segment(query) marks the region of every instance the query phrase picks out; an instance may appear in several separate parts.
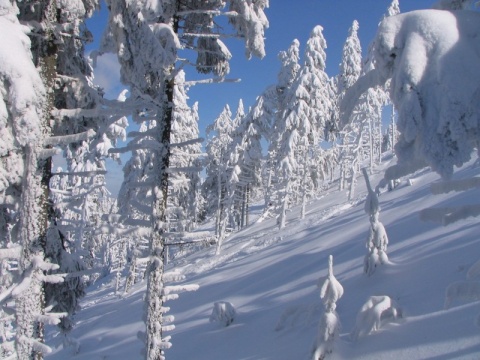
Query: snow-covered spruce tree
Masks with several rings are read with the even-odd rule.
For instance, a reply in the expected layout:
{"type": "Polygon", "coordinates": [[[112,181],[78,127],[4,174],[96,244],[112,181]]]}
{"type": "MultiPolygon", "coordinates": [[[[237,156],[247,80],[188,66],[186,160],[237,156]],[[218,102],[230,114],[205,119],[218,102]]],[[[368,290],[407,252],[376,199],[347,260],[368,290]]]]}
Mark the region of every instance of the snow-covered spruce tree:
{"type": "Polygon", "coordinates": [[[172,131],[171,138],[173,143],[183,143],[183,146],[172,148],[171,159],[171,166],[177,169],[170,174],[169,183],[169,203],[173,204],[167,209],[169,222],[174,221],[170,228],[174,227],[176,232],[191,231],[197,222],[201,209],[202,203],[199,196],[201,163],[199,157],[202,153],[198,125],[198,103],[196,103],[190,108],[187,103],[187,90],[185,86],[185,73],[181,70],[176,76],[175,81],[172,131]]]}
{"type": "MultiPolygon", "coordinates": [[[[246,115],[240,116],[240,120],[232,133],[232,156],[230,160],[233,166],[237,166],[240,171],[235,192],[235,208],[239,214],[239,226],[243,227],[248,225],[250,200],[261,186],[261,170],[263,158],[261,140],[265,135],[269,129],[267,124],[263,123],[262,112],[259,108],[259,98],[250,111],[246,115]]],[[[239,103],[239,107],[234,122],[238,118],[243,109],[243,103],[239,103]]]]}
{"type": "Polygon", "coordinates": [[[221,223],[222,219],[227,217],[225,207],[225,199],[227,192],[227,187],[231,185],[229,181],[231,172],[229,166],[230,155],[228,152],[230,143],[232,142],[231,134],[234,128],[231,111],[227,103],[219,115],[211,125],[206,128],[207,136],[213,136],[207,141],[206,148],[207,156],[205,160],[206,164],[205,168],[206,172],[206,177],[204,182],[202,188],[206,201],[206,210],[207,214],[215,214],[215,233],[220,243],[223,238],[223,233],[221,223]]]}
{"type": "MultiPolygon", "coordinates": [[[[151,159],[150,172],[141,178],[130,178],[129,187],[139,186],[147,189],[146,203],[138,203],[134,205],[149,218],[149,255],[150,263],[147,273],[147,287],[145,319],[146,323],[146,359],[164,359],[164,350],[170,346],[169,338],[163,336],[163,332],[170,328],[164,324],[170,319],[163,316],[167,309],[162,305],[170,297],[168,287],[164,287],[164,261],[165,227],[171,152],[171,134],[173,115],[175,77],[181,65],[177,53],[182,46],[197,53],[196,67],[199,72],[214,75],[221,78],[228,73],[230,54],[219,38],[224,33],[214,25],[214,16],[221,15],[225,3],[214,0],[200,2],[188,0],[186,1],[164,1],[152,2],[130,1],[107,1],[110,12],[108,29],[104,38],[102,51],[109,51],[117,53],[121,68],[121,80],[131,88],[132,100],[142,102],[134,113],[134,119],[140,121],[151,121],[152,128],[142,133],[137,133],[127,147],[128,150],[144,149],[146,155],[151,159]],[[147,136],[150,140],[142,142],[147,136]]],[[[262,9],[268,6],[268,1],[233,0],[228,2],[230,20],[238,35],[246,40],[247,55],[264,56],[263,31],[268,24],[262,9]]]]}
{"type": "Polygon", "coordinates": [[[270,123],[270,132],[268,136],[269,144],[267,159],[267,179],[265,187],[266,211],[265,216],[269,216],[271,211],[274,215],[279,213],[278,206],[279,202],[283,195],[282,190],[284,187],[280,185],[280,178],[277,172],[278,167],[277,156],[281,145],[282,133],[281,119],[280,115],[285,107],[285,90],[291,86],[300,67],[299,63],[299,42],[295,39],[287,50],[279,52],[278,57],[281,63],[281,67],[278,76],[278,80],[277,84],[267,88],[261,98],[261,107],[263,115],[271,118],[266,122],[270,123]]]}
{"type": "Polygon", "coordinates": [[[320,298],[322,299],[325,309],[320,320],[318,328],[318,333],[313,345],[312,354],[312,360],[323,360],[330,354],[333,352],[334,342],[338,338],[341,325],[336,310],[336,303],[343,295],[344,291],[343,287],[334,276],[333,271],[333,258],[331,254],[329,257],[329,261],[328,276],[320,278],[317,285],[320,290],[320,298]]]}
{"type": "MultiPolygon", "coordinates": [[[[348,126],[341,130],[338,138],[339,144],[339,157],[338,162],[340,166],[340,178],[339,182],[340,190],[344,190],[349,181],[349,199],[352,200],[355,186],[357,172],[360,166],[358,162],[362,148],[359,142],[361,126],[358,122],[353,119],[348,126]]],[[[361,47],[358,35],[359,24],[355,19],[352,26],[349,30],[349,34],[343,47],[342,56],[338,77],[338,98],[341,103],[345,93],[357,80],[361,73],[362,67],[361,47]]]]}
{"type": "MultiPolygon", "coordinates": [[[[225,231],[228,225],[235,227],[242,227],[248,225],[248,209],[251,194],[255,188],[259,187],[261,183],[261,167],[263,156],[262,157],[261,137],[267,130],[261,120],[262,117],[260,108],[262,100],[261,96],[251,111],[237,122],[237,126],[231,131],[226,153],[227,155],[225,161],[228,166],[228,170],[226,173],[225,191],[222,202],[222,216],[220,217],[218,242],[217,247],[217,254],[220,252],[223,239],[225,236],[225,231]]],[[[242,112],[244,103],[240,102],[236,117],[237,119],[242,112]]]]}
{"type": "Polygon", "coordinates": [[[364,273],[370,276],[374,273],[378,265],[388,263],[388,257],[386,252],[388,244],[388,237],[384,225],[379,220],[379,214],[380,208],[377,193],[372,188],[366,168],[362,168],[362,170],[365,180],[368,192],[365,202],[365,212],[368,214],[370,223],[370,231],[366,243],[367,250],[368,252],[364,260],[364,273]]]}
{"type": "Polygon", "coordinates": [[[272,130],[271,141],[268,154],[271,159],[270,163],[274,168],[276,174],[275,185],[273,189],[273,194],[270,200],[276,208],[277,221],[280,228],[285,227],[286,216],[286,212],[294,198],[293,183],[296,180],[292,177],[297,167],[297,160],[294,153],[298,142],[297,130],[289,126],[284,115],[287,108],[287,98],[288,90],[293,84],[300,69],[299,60],[299,41],[295,39],[288,50],[279,52],[279,57],[282,64],[280,72],[278,76],[277,95],[277,109],[274,124],[272,130]]]}
{"type": "MultiPolygon", "coordinates": [[[[323,136],[325,124],[330,114],[331,103],[328,97],[328,78],[325,73],[325,54],[326,42],[323,36],[321,25],[313,29],[307,42],[304,58],[304,62],[293,83],[285,92],[285,107],[279,121],[275,123],[283,128],[280,148],[277,154],[277,160],[283,173],[287,176],[282,181],[288,185],[295,181],[297,203],[301,203],[301,218],[304,218],[307,199],[312,196],[314,186],[311,169],[313,165],[313,155],[316,151],[323,136]],[[293,170],[286,172],[286,168],[293,170]]],[[[282,199],[280,218],[280,227],[285,226],[285,214],[287,198],[282,199]]]]}

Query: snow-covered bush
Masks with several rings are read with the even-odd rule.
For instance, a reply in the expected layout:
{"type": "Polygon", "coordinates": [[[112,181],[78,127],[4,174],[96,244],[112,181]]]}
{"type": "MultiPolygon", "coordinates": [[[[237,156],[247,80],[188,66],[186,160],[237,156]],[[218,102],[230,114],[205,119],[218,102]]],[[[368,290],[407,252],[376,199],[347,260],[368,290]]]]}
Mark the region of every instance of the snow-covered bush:
{"type": "Polygon", "coordinates": [[[209,320],[211,322],[215,322],[222,326],[226,327],[232,324],[236,317],[236,312],[235,308],[233,304],[227,301],[218,301],[220,302],[215,302],[209,320]]]}
{"type": "Polygon", "coordinates": [[[361,336],[367,335],[379,330],[382,325],[388,322],[390,322],[403,317],[403,311],[394,300],[387,296],[371,296],[363,306],[357,315],[355,327],[351,333],[352,339],[356,340],[361,336]]]}
{"type": "Polygon", "coordinates": [[[336,310],[336,302],[343,296],[344,290],[342,285],[338,281],[333,274],[333,258],[330,254],[329,259],[329,267],[328,274],[326,277],[319,279],[318,286],[320,289],[320,297],[322,300],[325,307],[325,310],[319,322],[317,338],[316,337],[312,351],[312,360],[323,360],[328,354],[332,353],[335,340],[338,338],[340,329],[340,322],[336,310]]]}

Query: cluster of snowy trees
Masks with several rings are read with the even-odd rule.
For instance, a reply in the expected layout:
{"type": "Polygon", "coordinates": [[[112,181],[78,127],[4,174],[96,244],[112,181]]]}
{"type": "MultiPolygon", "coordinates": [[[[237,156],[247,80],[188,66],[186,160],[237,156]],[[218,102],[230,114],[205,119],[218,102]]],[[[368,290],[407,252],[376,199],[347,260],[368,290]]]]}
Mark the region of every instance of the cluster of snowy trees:
{"type": "MultiPolygon", "coordinates": [[[[362,60],[362,52],[357,32],[360,25],[354,20],[345,43],[338,75],[330,78],[326,72],[326,43],[321,26],[315,26],[306,44],[302,62],[299,40],[294,40],[288,49],[277,54],[281,64],[277,83],[268,87],[258,96],[254,105],[245,113],[242,101],[234,117],[228,105],[207,131],[210,136],[207,143],[206,178],[202,186],[206,215],[215,217],[219,251],[227,227],[242,227],[248,224],[248,204],[252,196],[265,198],[265,217],[276,216],[280,229],[286,226],[287,211],[293,206],[301,205],[301,219],[305,216],[306,203],[336,179],[340,190],[348,189],[348,198],[353,201],[356,181],[362,166],[368,166],[370,171],[379,163],[385,150],[384,137],[388,140],[395,138],[395,129],[390,133],[382,131],[382,108],[388,104],[387,86],[378,86],[365,93],[356,104],[349,121],[342,119],[339,107],[346,93],[356,82],[361,75],[367,73],[375,67],[373,55],[375,44],[371,44],[369,54],[362,60]],[[349,122],[342,129],[341,124],[349,122]]],[[[389,17],[399,13],[398,1],[393,1],[384,17],[389,17]]]]}
{"type": "Polygon", "coordinates": [[[210,81],[220,81],[228,73],[231,54],[221,40],[222,35],[244,38],[247,56],[264,56],[263,34],[268,22],[263,11],[269,0],[193,1],[106,1],[110,16],[99,53],[116,52],[121,66],[121,81],[129,87],[130,97],[123,92],[117,100],[104,99],[102,90],[92,84],[92,62],[84,56],[84,46],[93,39],[84,22],[99,6],[98,0],[65,0],[31,1],[0,0],[0,26],[2,37],[0,44],[0,131],[2,138],[0,149],[0,264],[2,274],[0,288],[0,355],[6,359],[39,359],[50,350],[43,342],[44,324],[59,324],[66,333],[72,326],[72,317],[87,282],[107,269],[119,271],[129,258],[132,278],[136,278],[135,259],[142,256],[148,285],[146,300],[145,358],[162,359],[171,342],[162,333],[172,328],[164,302],[183,290],[194,290],[196,286],[165,286],[165,282],[182,278],[177,274],[164,274],[163,256],[169,231],[189,231],[201,215],[198,127],[196,105],[190,108],[186,104],[184,67],[192,64],[199,72],[215,76],[210,81]],[[122,187],[122,202],[115,204],[105,187],[105,159],[127,151],[133,153],[125,168],[125,181],[122,187]],[[127,116],[139,123],[140,129],[128,135],[131,139],[125,149],[115,149],[117,139],[126,139],[127,116]],[[213,19],[225,15],[234,31],[227,35],[217,27],[213,19]],[[61,153],[66,158],[66,170],[52,171],[52,157],[61,153]],[[189,55],[181,58],[178,51],[190,51],[198,56],[189,55]]]}

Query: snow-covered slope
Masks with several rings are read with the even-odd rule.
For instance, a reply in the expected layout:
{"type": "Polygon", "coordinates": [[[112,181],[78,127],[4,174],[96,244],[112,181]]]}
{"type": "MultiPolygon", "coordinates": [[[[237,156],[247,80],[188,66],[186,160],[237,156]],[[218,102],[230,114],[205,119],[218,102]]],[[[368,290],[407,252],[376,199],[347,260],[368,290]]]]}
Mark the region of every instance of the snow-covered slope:
{"type": "MultiPolygon", "coordinates": [[[[370,277],[363,275],[363,259],[366,253],[365,242],[369,229],[369,220],[362,207],[366,192],[363,180],[359,178],[358,201],[352,204],[347,202],[345,193],[334,191],[310,203],[305,221],[298,220],[297,208],[288,214],[287,227],[279,232],[274,220],[265,220],[234,234],[225,241],[221,256],[214,256],[215,248],[206,249],[170,265],[186,274],[188,283],[197,283],[201,286],[197,292],[181,294],[180,299],[168,303],[175,318],[176,329],[171,333],[173,347],[165,352],[168,360],[230,360],[265,359],[286,360],[309,359],[323,307],[317,289],[318,278],[327,275],[328,256],[333,254],[335,275],[346,291],[337,304],[337,312],[343,327],[331,358],[358,359],[480,359],[480,329],[474,323],[480,311],[480,303],[455,300],[449,310],[444,310],[445,290],[452,282],[466,279],[466,272],[480,257],[479,219],[471,218],[445,227],[420,221],[418,211],[427,207],[472,203],[480,198],[479,190],[441,195],[430,195],[429,185],[440,177],[426,169],[401,182],[395,191],[382,193],[380,197],[380,218],[388,233],[390,242],[388,253],[391,264],[382,266],[370,277]],[[402,308],[403,318],[382,328],[377,332],[354,341],[350,337],[358,311],[371,295],[388,295],[402,308]],[[214,302],[223,300],[234,303],[238,314],[233,324],[225,328],[209,321],[214,302]]],[[[144,284],[139,284],[126,298],[116,298],[109,283],[105,282],[90,289],[77,318],[78,324],[71,334],[79,341],[79,353],[74,355],[72,346],[64,349],[61,345],[46,359],[141,359],[142,344],[136,335],[142,328],[144,284]]],[[[471,162],[455,174],[458,179],[479,175],[480,169],[471,162]]],[[[48,342],[53,345],[62,343],[49,328],[48,342]]],[[[380,171],[371,178],[374,186],[382,175],[380,171]]]]}

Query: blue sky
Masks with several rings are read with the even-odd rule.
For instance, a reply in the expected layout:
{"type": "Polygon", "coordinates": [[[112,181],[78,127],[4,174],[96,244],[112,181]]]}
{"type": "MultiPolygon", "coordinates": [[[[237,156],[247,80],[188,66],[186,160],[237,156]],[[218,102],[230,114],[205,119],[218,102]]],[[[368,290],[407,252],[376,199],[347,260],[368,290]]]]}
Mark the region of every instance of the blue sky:
{"type": "MultiPolygon", "coordinates": [[[[375,34],[377,26],[392,0],[270,0],[270,7],[265,11],[270,23],[265,35],[266,39],[266,56],[262,59],[253,58],[248,61],[244,55],[244,45],[241,40],[233,39],[225,41],[233,56],[230,66],[231,70],[228,77],[241,79],[240,83],[232,83],[197,85],[191,88],[188,94],[190,98],[190,106],[197,100],[199,104],[200,120],[199,125],[202,137],[206,128],[221,112],[226,103],[235,114],[239,99],[243,99],[246,109],[254,103],[256,97],[269,85],[275,84],[280,65],[277,56],[280,51],[286,50],[294,39],[299,39],[301,47],[301,55],[303,55],[304,46],[314,26],[321,25],[324,29],[323,33],[327,42],[327,71],[331,77],[337,74],[341,56],[342,48],[353,20],[357,20],[360,25],[359,36],[364,54],[375,34]]],[[[102,57],[95,72],[96,82],[105,87],[108,96],[113,97],[123,88],[118,81],[118,68],[114,56],[102,57]]],[[[106,19],[106,10],[104,5],[102,10],[89,21],[88,26],[97,41],[101,35],[106,19]]],[[[430,8],[436,0],[400,0],[400,8],[402,12],[430,8]]],[[[197,76],[193,69],[187,72],[187,81],[197,76]]],[[[122,178],[118,174],[119,169],[110,168],[115,179],[122,178]]],[[[111,190],[115,195],[118,190],[118,185],[111,184],[111,190]]],[[[96,42],[87,49],[91,50],[96,46],[96,42]]]]}

